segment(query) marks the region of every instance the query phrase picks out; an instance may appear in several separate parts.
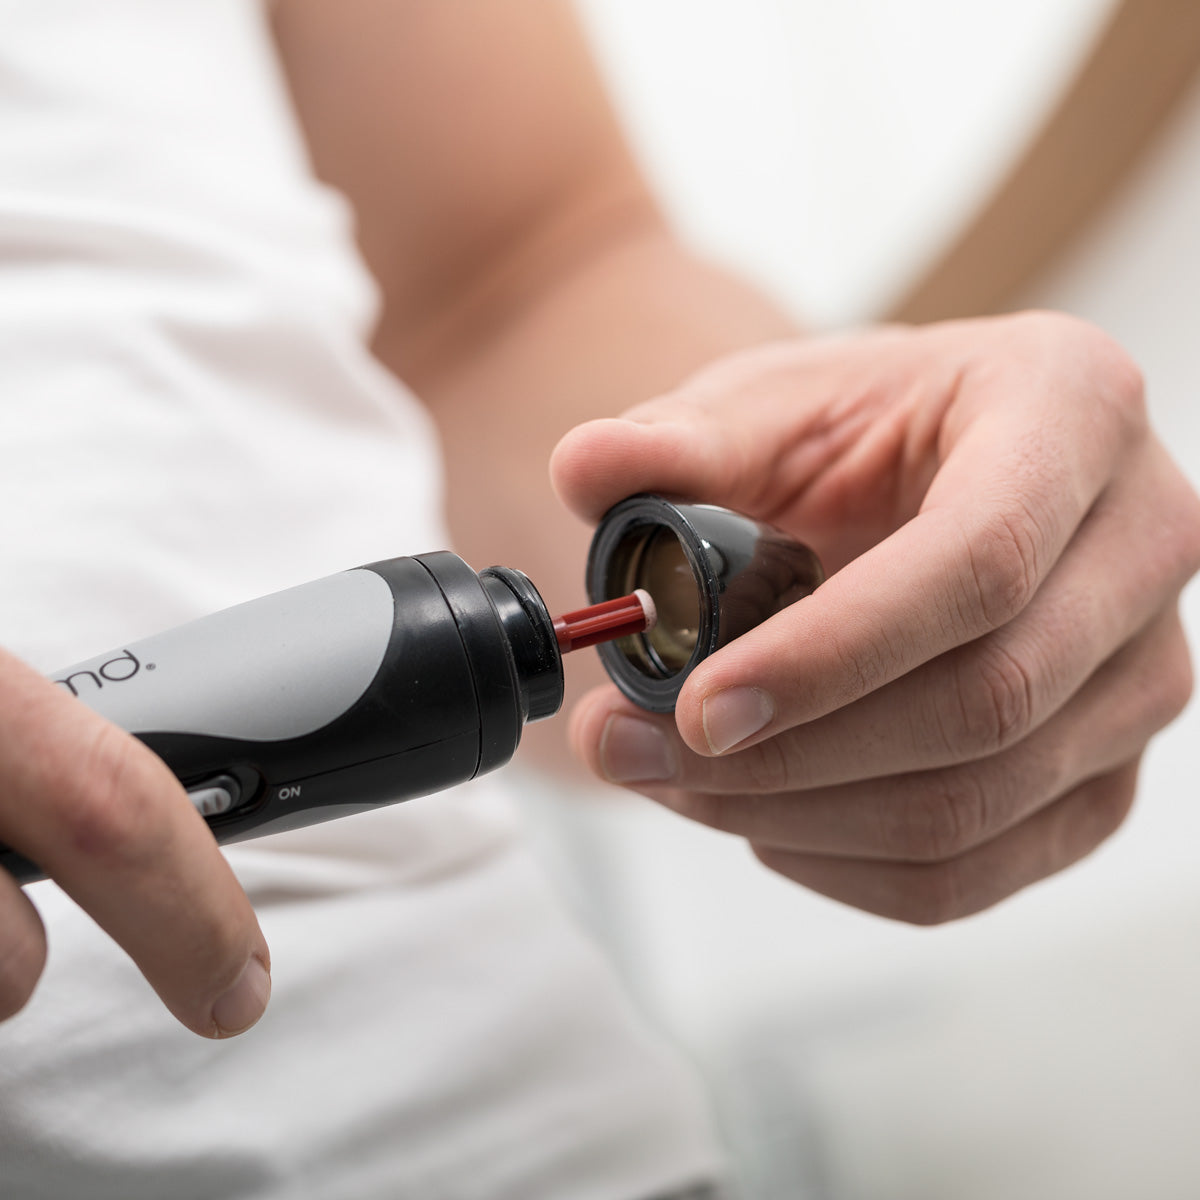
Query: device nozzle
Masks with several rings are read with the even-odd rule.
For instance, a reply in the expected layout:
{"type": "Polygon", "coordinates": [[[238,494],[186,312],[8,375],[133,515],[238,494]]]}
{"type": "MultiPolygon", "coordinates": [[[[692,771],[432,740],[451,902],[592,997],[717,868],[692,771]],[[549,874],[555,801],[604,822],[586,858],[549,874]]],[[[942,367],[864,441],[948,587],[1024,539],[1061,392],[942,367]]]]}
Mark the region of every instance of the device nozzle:
{"type": "Polygon", "coordinates": [[[565,614],[555,619],[553,625],[559,649],[563,653],[628,636],[646,632],[656,625],[657,613],[653,599],[645,590],[639,588],[628,595],[565,614]]]}

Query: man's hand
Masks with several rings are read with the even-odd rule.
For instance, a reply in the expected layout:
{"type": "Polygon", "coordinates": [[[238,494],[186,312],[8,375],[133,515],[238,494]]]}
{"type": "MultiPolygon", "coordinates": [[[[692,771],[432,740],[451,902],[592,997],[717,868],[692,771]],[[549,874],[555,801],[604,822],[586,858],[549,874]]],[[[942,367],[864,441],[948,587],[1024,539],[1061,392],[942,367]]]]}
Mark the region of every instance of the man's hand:
{"type": "MultiPolygon", "coordinates": [[[[262,1014],[270,994],[269,952],[251,907],[202,820],[169,770],[145,747],[9,655],[0,653],[0,840],[34,860],[128,952],[169,1009],[190,1030],[207,1037],[230,1036],[250,1027],[262,1014]]],[[[24,1007],[44,967],[46,935],[36,909],[9,874],[0,869],[0,1021],[24,1007]]]]}
{"type": "Polygon", "coordinates": [[[923,924],[971,914],[1082,857],[1118,826],[1132,803],[1139,759],[1150,737],[1181,711],[1191,691],[1191,671],[1177,611],[1178,592],[1200,565],[1200,503],[1147,426],[1140,376],[1123,353],[1101,333],[1067,317],[1037,314],[768,346],[723,359],[671,393],[611,420],[582,424],[560,443],[552,463],[556,487],[573,511],[593,521],[625,495],[645,490],[725,505],[797,534],[821,554],[832,576],[819,590],[719,652],[696,670],[683,689],[674,720],[640,712],[609,687],[590,693],[574,713],[574,744],[594,770],[700,821],[746,837],[765,864],[822,893],[871,911],[923,924]]]}

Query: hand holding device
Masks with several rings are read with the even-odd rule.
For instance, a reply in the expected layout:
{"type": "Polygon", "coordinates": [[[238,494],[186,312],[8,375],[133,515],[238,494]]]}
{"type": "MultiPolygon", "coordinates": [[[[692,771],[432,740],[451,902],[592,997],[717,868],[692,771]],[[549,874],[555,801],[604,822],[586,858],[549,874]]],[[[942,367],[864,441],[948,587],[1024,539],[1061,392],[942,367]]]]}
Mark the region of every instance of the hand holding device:
{"type": "Polygon", "coordinates": [[[561,442],[552,465],[559,493],[580,516],[592,519],[629,491],[658,490],[728,505],[810,541],[833,572],[826,584],[699,664],[680,690],[674,717],[651,718],[609,688],[592,694],[576,709],[576,746],[597,772],[708,824],[745,836],[766,864],[809,887],[871,911],[925,924],[974,912],[1080,858],[1118,826],[1132,802],[1138,761],[1150,737],[1182,709],[1192,685],[1177,596],[1200,563],[1200,502],[1148,427],[1138,372],[1107,336],[1067,316],[1030,315],[776,344],[722,359],[671,393],[615,419],[580,426],[561,442]]]}
{"type": "Polygon", "coordinates": [[[562,654],[606,641],[618,645],[609,670],[653,707],[668,709],[688,673],[716,648],[817,584],[821,575],[812,553],[769,528],[719,509],[637,496],[600,524],[589,567],[593,605],[553,620],[531,581],[518,571],[495,566],[477,574],[453,553],[439,552],[378,562],[252,601],[64,669],[48,683],[14,660],[0,676],[0,711],[8,699],[18,711],[0,735],[0,776],[11,762],[0,810],[1,876],[0,1018],[22,1007],[42,967],[46,941],[34,908],[15,885],[51,874],[127,948],[185,1025],[207,1035],[235,1032],[256,1020],[269,993],[268,954],[249,907],[205,827],[222,843],[278,832],[441,790],[503,765],[516,750],[524,724],[556,714],[563,699],[562,654]],[[643,585],[661,586],[668,607],[662,624],[643,585]]]}

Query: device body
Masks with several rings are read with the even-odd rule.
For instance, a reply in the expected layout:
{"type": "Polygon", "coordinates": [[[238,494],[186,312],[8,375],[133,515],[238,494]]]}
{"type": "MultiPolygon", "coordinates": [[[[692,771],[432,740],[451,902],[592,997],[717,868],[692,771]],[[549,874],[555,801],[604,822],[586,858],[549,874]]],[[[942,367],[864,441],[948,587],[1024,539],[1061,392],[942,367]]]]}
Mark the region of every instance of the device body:
{"type": "MultiPolygon", "coordinates": [[[[506,763],[517,749],[524,723],[557,713],[563,698],[563,671],[552,620],[532,583],[519,572],[500,567],[477,573],[453,553],[438,552],[376,563],[242,604],[67,669],[53,681],[141,740],[168,764],[222,844],[287,830],[448,788],[506,763]]],[[[0,846],[0,863],[23,882],[42,877],[40,869],[13,851],[0,846]]]]}

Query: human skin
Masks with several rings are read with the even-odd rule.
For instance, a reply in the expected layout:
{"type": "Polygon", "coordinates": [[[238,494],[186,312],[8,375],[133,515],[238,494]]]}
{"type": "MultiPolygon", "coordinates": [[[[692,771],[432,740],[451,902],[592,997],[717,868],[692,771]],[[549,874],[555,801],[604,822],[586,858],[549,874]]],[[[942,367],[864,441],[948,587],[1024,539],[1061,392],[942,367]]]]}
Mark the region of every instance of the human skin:
{"type": "MultiPolygon", "coordinates": [[[[352,201],[360,246],[384,297],[374,351],[426,401],[444,439],[449,517],[459,550],[477,566],[499,561],[526,569],[555,609],[576,606],[590,522],[613,499],[646,488],[727,504],[785,525],[813,542],[836,572],[816,595],[716,656],[688,682],[677,717],[654,720],[675,780],[624,780],[693,816],[744,833],[771,867],[854,904],[914,920],[939,920],[995,900],[1094,846],[1124,815],[1141,747],[1182,704],[1190,684],[1175,599],[1200,557],[1197,502],[1147,430],[1137,372],[1104,335],[1049,315],[807,342],[766,296],[683,249],[661,218],[624,144],[567,5],[551,0],[278,0],[272,11],[280,56],[317,172],[352,201]],[[704,731],[712,737],[722,705],[746,736],[715,755],[704,731]],[[744,713],[765,711],[771,697],[769,725],[750,735],[744,713]],[[590,423],[634,407],[631,420],[590,423]],[[545,466],[554,455],[557,501],[545,466]],[[752,687],[750,708],[730,699],[752,687]]],[[[196,1033],[219,1037],[253,1024],[269,996],[269,955],[247,899],[175,779],[145,748],[12,659],[0,660],[0,839],[35,858],[131,955],[172,1012],[196,1033]]],[[[0,872],[0,1018],[24,1006],[45,963],[45,937],[34,907],[0,872]]],[[[644,721],[604,687],[584,698],[571,725],[579,754],[611,779],[620,773],[622,735],[645,772],[655,738],[613,720],[644,721]]],[[[562,761],[562,721],[530,735],[546,759],[562,761]]],[[[594,659],[569,664],[576,690],[600,678],[594,659]]]]}
{"type": "MultiPolygon", "coordinates": [[[[129,953],[170,1011],[187,1027],[202,1036],[221,1037],[240,1032],[260,1017],[270,993],[270,955],[251,906],[205,824],[166,765],[142,745],[11,656],[0,651],[0,840],[32,858],[129,953]]],[[[0,1019],[13,1015],[28,1001],[46,960],[46,936],[34,905],[8,873],[0,869],[0,1019]]]]}
{"type": "Polygon", "coordinates": [[[1121,350],[1098,331],[1066,316],[1028,315],[771,346],[728,358],[617,421],[598,421],[570,433],[555,453],[554,474],[565,500],[590,519],[627,494],[650,489],[720,503],[781,526],[815,546],[833,574],[822,587],[705,661],[685,683],[673,720],[641,713],[609,686],[578,705],[572,729],[579,751],[602,777],[637,789],[689,817],[747,838],[762,862],[801,884],[872,912],[926,925],[973,913],[1080,858],[1117,827],[1133,802],[1138,762],[1149,738],[1181,711],[1191,691],[1191,670],[1177,610],[1178,592],[1200,564],[1200,508],[1190,487],[1147,426],[1141,378],[1121,350]]]}

